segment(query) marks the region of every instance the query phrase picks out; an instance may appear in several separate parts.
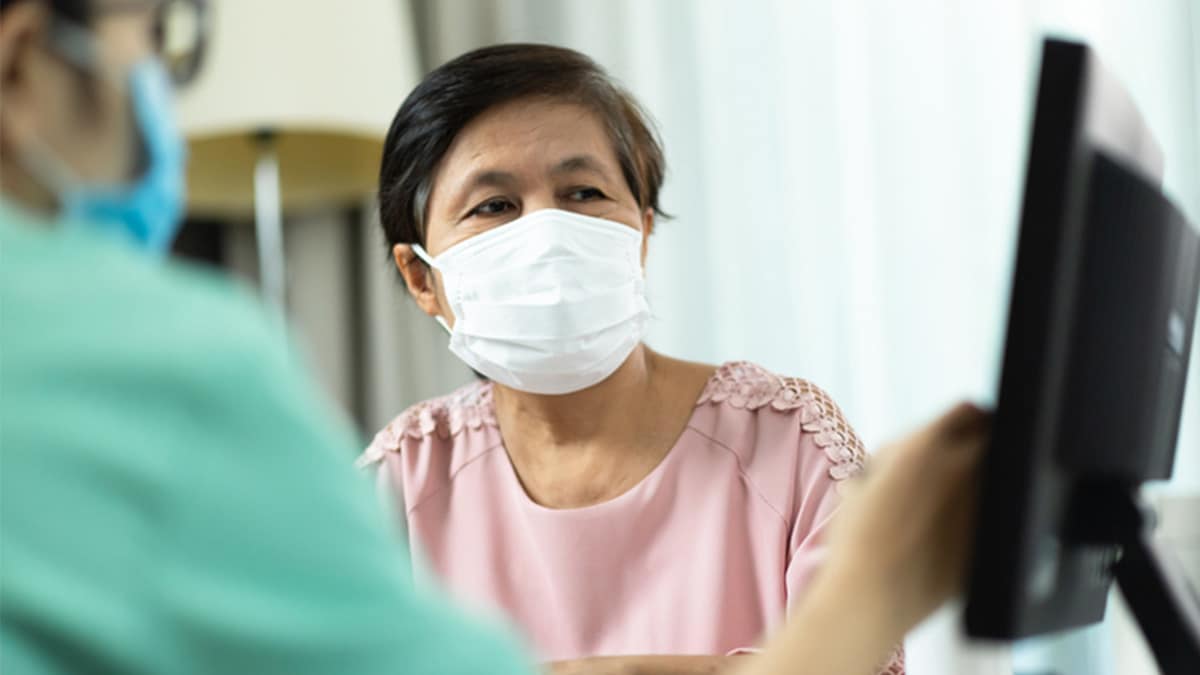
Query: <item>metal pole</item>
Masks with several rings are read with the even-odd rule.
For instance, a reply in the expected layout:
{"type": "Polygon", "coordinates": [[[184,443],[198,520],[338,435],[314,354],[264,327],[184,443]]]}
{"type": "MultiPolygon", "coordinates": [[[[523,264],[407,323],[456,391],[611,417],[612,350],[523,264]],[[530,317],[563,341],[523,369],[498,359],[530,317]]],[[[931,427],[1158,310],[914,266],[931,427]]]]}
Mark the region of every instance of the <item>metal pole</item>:
{"type": "Polygon", "coordinates": [[[259,155],[254,174],[254,194],[255,220],[260,282],[263,296],[272,307],[282,312],[285,308],[286,280],[282,227],[283,219],[278,155],[275,145],[275,134],[271,131],[261,131],[257,136],[259,155]]]}

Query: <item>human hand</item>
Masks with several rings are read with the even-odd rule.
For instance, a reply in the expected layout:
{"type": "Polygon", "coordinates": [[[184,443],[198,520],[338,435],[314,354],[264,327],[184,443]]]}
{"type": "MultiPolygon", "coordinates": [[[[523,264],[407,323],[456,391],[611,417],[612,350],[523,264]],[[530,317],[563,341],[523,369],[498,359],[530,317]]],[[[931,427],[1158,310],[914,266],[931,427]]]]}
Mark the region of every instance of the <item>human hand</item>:
{"type": "Polygon", "coordinates": [[[761,653],[744,661],[738,675],[772,675],[798,671],[837,675],[870,673],[909,630],[962,586],[976,494],[976,472],[988,431],[988,415],[970,405],[960,405],[923,429],[883,449],[872,459],[864,476],[847,485],[847,497],[834,520],[827,559],[786,624],[761,653]]]}
{"type": "Polygon", "coordinates": [[[644,655],[642,656],[622,656],[596,657],[554,662],[547,664],[545,671],[548,675],[708,675],[720,672],[731,657],[678,655],[644,655]]]}
{"type": "Polygon", "coordinates": [[[978,408],[964,404],[956,407],[928,426],[876,453],[863,477],[852,483],[846,501],[835,520],[830,540],[830,552],[824,568],[830,576],[844,575],[852,583],[887,600],[878,606],[890,613],[891,625],[903,634],[963,587],[977,488],[977,470],[988,434],[989,416],[978,408]]]}

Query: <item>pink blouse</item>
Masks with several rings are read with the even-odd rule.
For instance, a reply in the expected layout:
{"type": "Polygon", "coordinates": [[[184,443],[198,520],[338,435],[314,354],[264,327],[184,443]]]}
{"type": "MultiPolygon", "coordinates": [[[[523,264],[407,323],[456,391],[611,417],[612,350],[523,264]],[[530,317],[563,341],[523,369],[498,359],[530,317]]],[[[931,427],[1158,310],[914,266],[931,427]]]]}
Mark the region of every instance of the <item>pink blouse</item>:
{"type": "MultiPolygon", "coordinates": [[[[827,394],[807,381],[777,376],[754,364],[739,362],[722,365],[707,384],[684,431],[662,462],[634,487],[610,501],[578,509],[553,510],[534,503],[523,490],[504,447],[494,412],[491,384],[479,383],[408,409],[380,432],[359,460],[361,466],[377,466],[380,489],[405,517],[412,547],[460,602],[507,615],[527,634],[543,660],[634,654],[723,654],[752,647],[783,621],[788,605],[801,595],[823,556],[822,536],[839,503],[837,483],[861,470],[865,455],[860,441],[827,394]]],[[[903,673],[903,652],[898,648],[881,672],[903,673]]]]}

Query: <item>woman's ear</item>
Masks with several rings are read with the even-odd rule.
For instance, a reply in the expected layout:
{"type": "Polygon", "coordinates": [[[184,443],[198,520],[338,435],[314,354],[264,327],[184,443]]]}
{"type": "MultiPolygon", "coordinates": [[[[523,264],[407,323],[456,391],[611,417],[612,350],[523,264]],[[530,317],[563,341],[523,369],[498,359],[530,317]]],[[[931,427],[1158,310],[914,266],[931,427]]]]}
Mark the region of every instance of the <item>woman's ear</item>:
{"type": "Polygon", "coordinates": [[[652,208],[647,208],[643,213],[642,220],[641,265],[645,267],[648,250],[649,237],[653,234],[655,225],[655,213],[652,208]]]}
{"type": "MultiPolygon", "coordinates": [[[[6,126],[13,126],[13,118],[18,118],[23,131],[32,125],[32,121],[39,113],[38,107],[39,99],[35,74],[38,70],[34,60],[39,51],[39,43],[44,41],[45,26],[47,22],[46,9],[42,3],[19,3],[4,11],[4,20],[0,24],[0,91],[4,92],[5,106],[2,110],[6,126]]],[[[10,136],[13,129],[7,129],[10,136]]]]}
{"type": "Polygon", "coordinates": [[[436,287],[436,282],[433,271],[415,254],[410,244],[395,244],[392,249],[394,263],[404,280],[408,291],[422,311],[431,316],[437,316],[443,314],[436,287]]]}
{"type": "Polygon", "coordinates": [[[3,94],[4,105],[0,107],[0,159],[4,160],[3,171],[9,174],[1,181],[8,196],[24,201],[34,201],[25,205],[39,210],[53,208],[53,197],[37,187],[33,179],[15,164],[20,154],[37,134],[39,120],[45,120],[47,107],[62,93],[53,80],[45,77],[46,68],[38,62],[45,61],[44,50],[38,46],[45,41],[44,35],[48,21],[44,2],[15,3],[5,9],[0,26],[0,90],[3,94]]]}

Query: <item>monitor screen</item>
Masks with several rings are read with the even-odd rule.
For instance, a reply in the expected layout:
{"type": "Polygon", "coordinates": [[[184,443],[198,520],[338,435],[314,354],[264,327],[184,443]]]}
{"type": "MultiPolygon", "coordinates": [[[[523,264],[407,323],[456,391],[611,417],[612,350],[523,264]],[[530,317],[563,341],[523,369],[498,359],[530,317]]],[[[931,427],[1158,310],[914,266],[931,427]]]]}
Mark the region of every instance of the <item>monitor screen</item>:
{"type": "Polygon", "coordinates": [[[1102,619],[1122,539],[1110,531],[1102,495],[1129,493],[1144,481],[1168,478],[1173,463],[1200,282],[1200,237],[1159,189],[1164,157],[1129,95],[1083,44],[1051,39],[1044,42],[1026,174],[1000,384],[991,441],[984,458],[966,612],[967,633],[979,637],[1009,639],[1083,625],[1102,619]]]}

